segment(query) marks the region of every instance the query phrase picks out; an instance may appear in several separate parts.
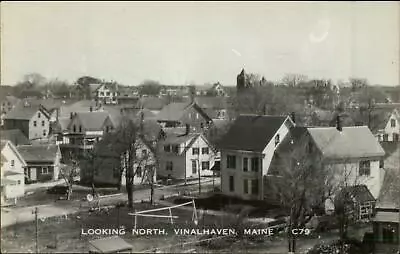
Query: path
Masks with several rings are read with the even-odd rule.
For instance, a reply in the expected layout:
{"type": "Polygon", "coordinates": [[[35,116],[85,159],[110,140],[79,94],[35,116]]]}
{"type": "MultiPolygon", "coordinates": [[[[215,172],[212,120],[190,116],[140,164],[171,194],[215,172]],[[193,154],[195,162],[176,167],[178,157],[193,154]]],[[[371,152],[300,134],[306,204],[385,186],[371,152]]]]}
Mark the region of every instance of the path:
{"type": "MultiPolygon", "coordinates": [[[[39,218],[46,217],[56,217],[76,213],[80,211],[87,211],[89,205],[87,201],[74,200],[72,201],[61,201],[45,204],[35,206],[2,208],[1,211],[1,228],[9,226],[17,223],[21,223],[29,221],[34,221],[35,216],[32,212],[34,211],[35,207],[39,207],[39,218]]],[[[177,194],[180,189],[188,189],[190,190],[197,187],[196,180],[190,182],[185,186],[177,185],[163,186],[155,189],[154,200],[160,200],[161,196],[167,197],[177,194]]],[[[102,206],[114,205],[120,202],[127,200],[127,194],[125,193],[118,196],[114,196],[107,198],[102,198],[100,202],[102,206]]],[[[143,200],[149,200],[150,196],[150,189],[135,190],[133,196],[135,202],[140,202],[143,200]]],[[[202,180],[202,184],[211,182],[210,178],[202,180]]]]}

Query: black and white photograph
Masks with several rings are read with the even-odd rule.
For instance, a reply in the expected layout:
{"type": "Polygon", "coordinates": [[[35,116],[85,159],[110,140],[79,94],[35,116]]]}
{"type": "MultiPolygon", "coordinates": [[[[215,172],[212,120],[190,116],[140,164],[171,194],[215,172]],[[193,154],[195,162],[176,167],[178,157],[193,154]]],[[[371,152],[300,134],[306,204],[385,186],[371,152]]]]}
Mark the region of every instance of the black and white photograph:
{"type": "Polygon", "coordinates": [[[0,41],[1,171],[1,253],[171,253],[348,254],[400,254],[400,2],[235,1],[137,1],[2,1],[0,5],[1,15],[0,41]]]}

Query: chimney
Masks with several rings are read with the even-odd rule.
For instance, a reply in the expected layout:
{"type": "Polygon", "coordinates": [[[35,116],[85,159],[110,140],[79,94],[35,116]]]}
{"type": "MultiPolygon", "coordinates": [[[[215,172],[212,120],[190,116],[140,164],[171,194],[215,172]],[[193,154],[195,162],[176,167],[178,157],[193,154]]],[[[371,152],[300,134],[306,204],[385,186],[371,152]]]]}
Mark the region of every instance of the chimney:
{"type": "Polygon", "coordinates": [[[296,122],[295,112],[292,112],[291,115],[291,119],[295,124],[296,122]]]}
{"type": "Polygon", "coordinates": [[[187,124],[185,126],[185,135],[188,135],[190,132],[190,126],[191,125],[187,124]]]}
{"type": "Polygon", "coordinates": [[[74,115],[74,113],[72,111],[70,114],[70,119],[72,119],[74,115]]]}
{"type": "Polygon", "coordinates": [[[336,128],[340,133],[342,130],[342,125],[339,113],[336,118],[336,128]]]}

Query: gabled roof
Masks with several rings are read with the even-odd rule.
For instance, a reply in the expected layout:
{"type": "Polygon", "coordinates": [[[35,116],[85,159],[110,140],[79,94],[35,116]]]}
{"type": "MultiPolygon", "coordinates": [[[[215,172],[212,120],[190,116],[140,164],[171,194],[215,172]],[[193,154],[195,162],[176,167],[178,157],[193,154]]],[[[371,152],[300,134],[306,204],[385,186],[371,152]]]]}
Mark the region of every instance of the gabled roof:
{"type": "Polygon", "coordinates": [[[13,129],[9,130],[1,130],[1,139],[3,140],[10,140],[15,146],[22,145],[30,144],[30,142],[28,138],[22,133],[20,129],[13,129]]]}
{"type": "Polygon", "coordinates": [[[24,166],[26,166],[26,162],[23,157],[22,155],[17,148],[11,141],[7,140],[1,140],[0,142],[1,152],[7,145],[11,149],[24,166]]]}
{"type": "Polygon", "coordinates": [[[227,101],[226,97],[214,97],[209,96],[205,97],[195,97],[194,100],[199,107],[203,109],[223,109],[227,108],[227,101]]]}
{"type": "Polygon", "coordinates": [[[10,102],[11,105],[17,105],[15,104],[19,103],[20,99],[16,97],[11,95],[8,95],[4,97],[4,99],[3,97],[1,101],[6,101],[10,102]]]}
{"type": "Polygon", "coordinates": [[[234,122],[227,133],[224,135],[218,145],[218,148],[222,149],[231,150],[240,150],[260,152],[264,149],[278,130],[285,122],[289,118],[284,116],[255,115],[239,115],[234,122]]]}
{"type": "MultiPolygon", "coordinates": [[[[102,130],[104,124],[108,117],[109,118],[110,118],[108,112],[98,111],[95,111],[91,112],[77,112],[75,116],[74,117],[78,118],[83,128],[90,131],[102,130]]],[[[69,128],[72,123],[72,120],[69,126],[69,128]]]]}
{"type": "Polygon", "coordinates": [[[95,111],[99,109],[100,107],[95,101],[87,100],[81,100],[74,103],[67,105],[62,105],[60,109],[60,113],[59,117],[70,117],[71,112],[72,113],[81,112],[89,112],[91,107],[92,107],[93,111],[95,111]]]}
{"type": "Polygon", "coordinates": [[[49,145],[26,145],[20,146],[17,148],[20,153],[27,163],[28,162],[54,162],[56,158],[57,153],[59,149],[58,145],[55,145],[51,144],[49,145]]]}
{"type": "Polygon", "coordinates": [[[164,121],[179,121],[182,117],[187,109],[193,104],[184,102],[182,103],[171,103],[167,105],[159,112],[157,116],[157,120],[164,121]]]}
{"type": "Polygon", "coordinates": [[[400,200],[399,202],[400,189],[399,185],[400,179],[400,171],[397,167],[397,169],[393,169],[387,170],[386,174],[385,174],[382,186],[377,202],[377,207],[384,208],[400,208],[400,200]]]}
{"type": "Polygon", "coordinates": [[[20,104],[14,108],[5,115],[4,119],[24,120],[29,120],[39,111],[41,111],[44,116],[45,117],[49,118],[47,111],[44,109],[39,105],[33,105],[25,106],[20,104]]]}
{"type": "Polygon", "coordinates": [[[385,154],[384,150],[368,128],[367,126],[355,126],[351,127],[343,127],[341,132],[336,129],[336,127],[329,127],[307,128],[315,144],[322,154],[324,158],[329,159],[361,158],[369,157],[384,156],[385,154]]]}
{"type": "Polygon", "coordinates": [[[353,201],[360,203],[371,202],[375,201],[375,199],[366,185],[356,185],[354,186],[350,186],[343,188],[335,198],[336,199],[343,200],[343,195],[347,194],[355,200],[353,201]]]}

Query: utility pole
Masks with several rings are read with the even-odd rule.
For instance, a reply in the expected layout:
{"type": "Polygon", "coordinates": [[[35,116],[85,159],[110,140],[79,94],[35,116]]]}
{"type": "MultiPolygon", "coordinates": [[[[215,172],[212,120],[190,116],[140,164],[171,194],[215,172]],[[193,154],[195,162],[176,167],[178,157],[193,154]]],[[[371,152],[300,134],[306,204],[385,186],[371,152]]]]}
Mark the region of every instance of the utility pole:
{"type": "Polygon", "coordinates": [[[35,209],[33,213],[35,214],[35,241],[36,253],[39,253],[38,248],[38,209],[36,206],[35,209]]]}
{"type": "Polygon", "coordinates": [[[201,174],[200,170],[201,172],[200,157],[200,147],[199,142],[200,136],[199,136],[197,141],[198,153],[197,157],[198,157],[197,159],[199,167],[198,168],[198,175],[199,191],[199,197],[201,193],[201,174]]]}

